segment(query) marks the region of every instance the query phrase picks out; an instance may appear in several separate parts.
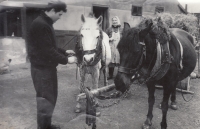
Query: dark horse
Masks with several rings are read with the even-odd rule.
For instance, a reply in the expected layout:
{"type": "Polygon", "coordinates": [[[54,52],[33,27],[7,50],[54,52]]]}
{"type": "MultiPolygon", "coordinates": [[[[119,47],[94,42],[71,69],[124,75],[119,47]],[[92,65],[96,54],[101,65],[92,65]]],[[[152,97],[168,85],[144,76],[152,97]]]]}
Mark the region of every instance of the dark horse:
{"type": "Polygon", "coordinates": [[[194,70],[196,63],[196,59],[197,59],[195,51],[193,47],[193,40],[192,36],[188,33],[180,29],[176,28],[171,29],[167,28],[159,17],[155,20],[148,20],[139,26],[134,28],[130,28],[125,26],[125,31],[118,45],[118,49],[120,54],[120,64],[118,72],[116,77],[114,81],[117,90],[124,92],[128,90],[132,81],[133,77],[137,78],[140,83],[146,83],[148,90],[149,95],[148,98],[148,105],[149,103],[147,118],[143,125],[143,129],[149,129],[152,124],[153,113],[152,113],[155,100],[154,91],[155,93],[155,85],[158,84],[163,86],[163,99],[161,104],[162,112],[162,116],[161,129],[167,129],[167,119],[168,103],[170,95],[175,92],[177,83],[187,77],[194,70]]]}

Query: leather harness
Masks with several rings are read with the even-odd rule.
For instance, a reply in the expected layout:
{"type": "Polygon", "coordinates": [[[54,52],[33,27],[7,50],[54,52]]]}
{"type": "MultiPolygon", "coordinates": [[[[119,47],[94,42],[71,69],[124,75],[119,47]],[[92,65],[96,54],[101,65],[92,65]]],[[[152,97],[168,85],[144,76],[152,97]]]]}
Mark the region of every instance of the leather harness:
{"type": "Polygon", "coordinates": [[[144,82],[142,83],[145,83],[150,80],[158,80],[162,78],[167,72],[170,66],[170,65],[172,58],[172,57],[170,53],[169,46],[169,42],[163,43],[165,44],[160,44],[157,39],[157,46],[160,46],[160,48],[157,47],[157,57],[156,62],[149,76],[145,75],[145,73],[148,73],[147,70],[142,67],[142,63],[144,59],[145,43],[141,42],[138,43],[142,45],[143,45],[143,53],[141,55],[139,63],[136,68],[132,69],[133,68],[128,68],[120,66],[119,65],[118,71],[124,73],[129,74],[133,74],[137,72],[139,72],[141,77],[144,76],[145,78],[144,82]],[[159,61],[158,58],[158,57],[160,57],[159,61]],[[160,56],[159,54],[160,52],[160,56]]]}
{"type": "Polygon", "coordinates": [[[92,62],[88,64],[87,65],[88,66],[93,66],[97,64],[102,58],[102,45],[103,35],[101,30],[99,30],[100,35],[97,42],[96,48],[91,50],[83,50],[82,42],[81,42],[82,40],[81,39],[77,42],[76,47],[77,49],[78,47],[78,52],[76,52],[80,54],[78,55],[79,59],[79,64],[83,65],[86,65],[83,62],[83,56],[88,54],[92,54],[95,53],[94,61],[92,61],[92,62]]]}
{"type": "Polygon", "coordinates": [[[143,54],[142,52],[139,63],[136,68],[132,69],[133,68],[128,68],[121,66],[119,66],[118,71],[124,73],[128,74],[132,74],[138,71],[140,68],[142,64],[144,56],[145,48],[144,46],[146,45],[142,42],[139,42],[140,45],[142,45],[143,54]]]}

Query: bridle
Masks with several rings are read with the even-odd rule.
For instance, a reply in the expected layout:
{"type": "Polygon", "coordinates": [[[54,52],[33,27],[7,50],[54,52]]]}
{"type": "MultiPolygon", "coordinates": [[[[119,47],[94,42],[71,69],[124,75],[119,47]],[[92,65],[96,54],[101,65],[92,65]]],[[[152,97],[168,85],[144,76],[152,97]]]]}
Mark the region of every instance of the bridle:
{"type": "MultiPolygon", "coordinates": [[[[132,69],[133,68],[128,68],[120,66],[119,65],[119,70],[118,70],[119,72],[128,74],[134,76],[133,74],[136,73],[135,75],[139,74],[139,76],[146,76],[143,70],[144,70],[142,66],[143,59],[143,55],[144,51],[141,55],[139,63],[136,68],[132,69]]],[[[157,74],[160,69],[155,73],[156,74],[150,76],[144,80],[145,81],[140,84],[143,84],[149,80],[157,74]]],[[[157,36],[156,40],[156,42],[159,42],[157,39],[160,39],[161,38],[161,34],[158,34],[158,38],[157,36]]],[[[153,60],[157,49],[155,49],[153,56],[153,57],[150,62],[154,61],[153,60]]],[[[144,45],[141,47],[145,48],[144,46],[146,45],[142,42],[137,43],[140,44],[142,43],[144,45]]],[[[151,62],[148,67],[148,71],[149,69],[149,68],[151,64],[151,62]]],[[[145,51],[145,49],[142,50],[145,51]]],[[[160,68],[162,66],[161,64],[160,68]]],[[[153,27],[152,29],[154,29],[153,27]]]]}
{"type": "Polygon", "coordinates": [[[139,68],[141,68],[144,56],[144,52],[146,51],[145,43],[143,42],[138,42],[139,45],[142,45],[142,51],[143,51],[140,57],[140,60],[136,68],[132,69],[134,68],[128,68],[121,66],[119,66],[118,71],[119,72],[128,74],[132,74],[135,73],[141,69],[139,68]]]}
{"type": "Polygon", "coordinates": [[[81,40],[82,42],[82,39],[78,40],[81,42],[79,44],[80,50],[82,53],[82,55],[87,55],[95,53],[94,61],[92,63],[88,64],[88,65],[92,66],[97,64],[100,60],[102,57],[102,45],[103,35],[101,30],[99,30],[100,35],[99,36],[95,49],[89,50],[83,50],[83,46],[81,40]]]}
{"type": "Polygon", "coordinates": [[[144,56],[145,48],[145,44],[142,42],[137,43],[141,45],[142,45],[142,51],[143,51],[140,57],[139,63],[138,63],[137,67],[133,69],[134,68],[129,68],[121,66],[119,66],[118,71],[119,72],[129,74],[133,74],[139,70],[141,68],[144,56]]]}

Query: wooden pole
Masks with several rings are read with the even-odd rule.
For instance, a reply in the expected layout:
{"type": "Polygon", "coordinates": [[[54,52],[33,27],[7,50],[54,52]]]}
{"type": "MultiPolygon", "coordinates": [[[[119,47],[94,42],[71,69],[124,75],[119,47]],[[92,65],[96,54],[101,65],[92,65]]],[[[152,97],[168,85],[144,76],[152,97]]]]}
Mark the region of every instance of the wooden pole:
{"type": "Polygon", "coordinates": [[[198,73],[200,76],[200,51],[199,47],[200,47],[198,42],[198,51],[197,49],[198,54],[197,52],[198,58],[198,73]]]}
{"type": "MultiPolygon", "coordinates": [[[[176,88],[176,90],[184,93],[194,94],[194,92],[188,90],[184,90],[176,88]]],[[[164,87],[156,85],[156,88],[162,89],[164,87]]]]}
{"type": "MultiPolygon", "coordinates": [[[[115,87],[115,86],[116,85],[112,84],[110,85],[96,89],[90,91],[94,96],[98,96],[99,94],[113,90],[115,87]]],[[[86,94],[84,93],[82,93],[77,96],[77,101],[82,100],[80,99],[85,99],[86,98],[86,94]]]]}
{"type": "Polygon", "coordinates": [[[5,11],[4,16],[4,36],[7,36],[8,32],[8,28],[7,19],[7,13],[5,11]]]}

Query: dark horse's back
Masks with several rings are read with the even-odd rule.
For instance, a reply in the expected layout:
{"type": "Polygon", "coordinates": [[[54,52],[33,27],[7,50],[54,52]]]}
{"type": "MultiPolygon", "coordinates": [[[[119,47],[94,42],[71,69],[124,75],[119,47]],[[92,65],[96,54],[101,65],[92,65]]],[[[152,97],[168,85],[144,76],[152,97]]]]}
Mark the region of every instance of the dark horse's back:
{"type": "Polygon", "coordinates": [[[193,70],[195,69],[197,57],[196,58],[196,53],[194,47],[194,42],[193,38],[190,34],[183,30],[176,28],[172,28],[170,29],[171,35],[171,39],[169,45],[170,43],[170,50],[172,55],[174,59],[174,60],[178,61],[177,64],[178,65],[181,63],[179,62],[181,58],[180,57],[181,54],[180,49],[179,40],[183,48],[183,57],[182,61],[183,69],[182,68],[179,76],[179,80],[182,80],[190,75],[193,70]]]}

